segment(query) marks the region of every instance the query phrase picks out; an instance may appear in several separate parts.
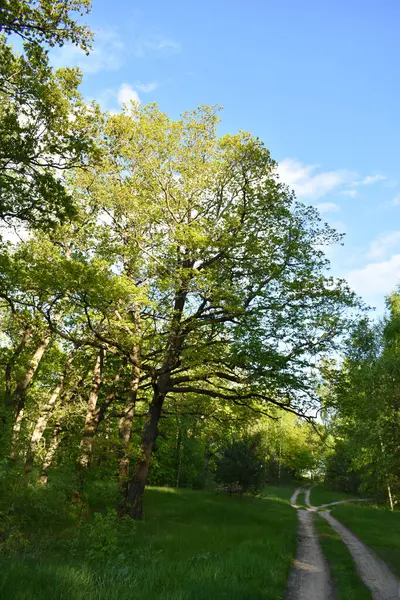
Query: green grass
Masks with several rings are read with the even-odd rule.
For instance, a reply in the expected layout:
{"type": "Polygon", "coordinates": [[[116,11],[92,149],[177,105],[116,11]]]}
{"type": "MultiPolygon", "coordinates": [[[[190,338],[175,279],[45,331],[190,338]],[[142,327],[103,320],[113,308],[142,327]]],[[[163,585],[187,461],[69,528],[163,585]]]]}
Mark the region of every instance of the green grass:
{"type": "MultiPolygon", "coordinates": [[[[262,498],[230,497],[220,494],[160,488],[149,489],[145,496],[145,521],[136,524],[134,532],[130,525],[120,526],[116,545],[107,556],[90,556],[90,545],[84,535],[77,542],[71,529],[55,531],[53,540],[48,531],[36,532],[51,541],[35,546],[40,549],[11,559],[2,558],[0,565],[0,598],[6,600],[182,600],[228,599],[233,600],[276,600],[283,598],[286,581],[296,547],[296,512],[288,505],[292,489],[272,487],[265,490],[262,498]]],[[[101,526],[94,540],[102,540],[101,526]]],[[[116,532],[110,529],[110,539],[116,532]]],[[[91,535],[89,526],[86,537],[91,535]]]]}
{"type": "Polygon", "coordinates": [[[362,582],[358,576],[354,562],[348,549],[339,536],[332,528],[327,521],[316,513],[314,520],[324,554],[329,564],[336,593],[335,596],[336,600],[373,600],[368,588],[362,582]]]}
{"type": "Polygon", "coordinates": [[[350,494],[343,492],[332,491],[328,489],[321,486],[314,486],[311,491],[311,503],[313,506],[317,506],[347,499],[356,498],[358,494],[350,494]]]}
{"type": "Polygon", "coordinates": [[[332,514],[341,522],[354,532],[363,542],[377,553],[400,578],[400,511],[391,512],[389,509],[368,504],[369,505],[357,504],[358,505],[349,504],[334,507],[332,514]]]}

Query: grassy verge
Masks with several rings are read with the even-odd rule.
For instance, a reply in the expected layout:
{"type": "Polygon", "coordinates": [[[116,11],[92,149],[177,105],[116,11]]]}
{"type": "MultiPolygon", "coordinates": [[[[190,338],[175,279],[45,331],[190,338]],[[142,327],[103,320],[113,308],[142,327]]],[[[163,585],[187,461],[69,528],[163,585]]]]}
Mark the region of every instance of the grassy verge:
{"type": "Polygon", "coordinates": [[[355,533],[363,542],[377,553],[400,578],[400,512],[396,511],[392,512],[388,509],[371,505],[356,504],[358,505],[347,504],[334,507],[332,514],[340,521],[355,533]]]}
{"type": "Polygon", "coordinates": [[[145,521],[138,523],[119,523],[112,512],[89,520],[77,534],[71,528],[37,531],[36,535],[47,539],[47,543],[34,543],[21,556],[1,559],[0,568],[0,597],[9,600],[151,600],[158,598],[165,600],[204,600],[208,599],[251,600],[275,600],[282,597],[296,546],[296,512],[289,506],[290,488],[273,488],[265,490],[263,498],[239,498],[203,492],[154,488],[147,491],[145,521]]]}
{"type": "Polygon", "coordinates": [[[349,551],[339,536],[331,527],[327,521],[316,513],[314,520],[324,554],[329,564],[336,593],[336,600],[373,600],[368,588],[362,582],[358,576],[354,562],[349,551]]]}
{"type": "Polygon", "coordinates": [[[332,491],[328,489],[321,486],[314,486],[311,491],[311,504],[314,506],[319,506],[323,504],[327,504],[333,502],[349,499],[357,497],[357,494],[348,494],[348,493],[332,491]]]}

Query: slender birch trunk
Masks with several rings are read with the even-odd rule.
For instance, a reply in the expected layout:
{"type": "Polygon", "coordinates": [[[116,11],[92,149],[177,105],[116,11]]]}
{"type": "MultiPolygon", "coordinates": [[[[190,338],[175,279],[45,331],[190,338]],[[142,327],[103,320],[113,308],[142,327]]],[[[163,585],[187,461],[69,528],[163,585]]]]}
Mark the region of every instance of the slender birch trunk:
{"type": "Polygon", "coordinates": [[[15,461],[18,457],[20,432],[24,411],[27,391],[38,368],[51,339],[51,333],[47,332],[40,342],[36,350],[33,355],[28,368],[25,372],[23,376],[17,383],[15,390],[11,396],[10,403],[14,408],[16,417],[13,428],[12,434],[10,454],[11,460],[15,461]]]}
{"type": "Polygon", "coordinates": [[[60,442],[60,436],[61,424],[62,422],[60,418],[54,428],[52,434],[51,440],[42,465],[40,479],[40,483],[43,487],[47,484],[48,478],[48,470],[52,465],[55,454],[60,442]]]}
{"type": "Polygon", "coordinates": [[[68,358],[65,364],[64,368],[52,393],[46,404],[42,408],[39,416],[37,420],[32,434],[25,464],[25,472],[26,474],[30,473],[33,467],[34,459],[40,443],[43,437],[48,421],[54,410],[64,386],[65,379],[72,363],[76,355],[73,352],[68,358]]]}
{"type": "Polygon", "coordinates": [[[104,357],[105,353],[103,349],[100,349],[96,359],[96,361],[93,372],[93,377],[91,390],[89,396],[86,416],[83,434],[80,445],[81,450],[78,462],[79,466],[86,469],[89,465],[93,444],[94,435],[96,430],[98,419],[98,411],[96,410],[99,392],[101,386],[104,357]]]}

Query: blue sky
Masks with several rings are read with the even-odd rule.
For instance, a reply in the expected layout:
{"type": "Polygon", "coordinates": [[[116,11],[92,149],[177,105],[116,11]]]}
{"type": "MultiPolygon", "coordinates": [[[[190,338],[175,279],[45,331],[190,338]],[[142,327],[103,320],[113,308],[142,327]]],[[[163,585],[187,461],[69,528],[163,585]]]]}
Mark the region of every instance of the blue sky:
{"type": "Polygon", "coordinates": [[[304,202],[318,206],[325,220],[346,234],[345,245],[329,251],[334,274],[347,278],[354,289],[381,312],[384,305],[384,295],[393,290],[400,281],[400,173],[399,169],[400,111],[400,4],[397,0],[367,1],[256,0],[242,1],[204,0],[200,3],[177,1],[130,2],[126,0],[93,0],[93,9],[87,21],[96,34],[93,53],[87,59],[75,48],[67,46],[53,52],[54,65],[79,65],[85,74],[82,91],[87,98],[97,99],[106,108],[114,110],[131,98],[146,103],[154,100],[173,117],[200,104],[218,104],[224,107],[221,131],[247,130],[260,137],[280,164],[280,174],[304,202]]]}

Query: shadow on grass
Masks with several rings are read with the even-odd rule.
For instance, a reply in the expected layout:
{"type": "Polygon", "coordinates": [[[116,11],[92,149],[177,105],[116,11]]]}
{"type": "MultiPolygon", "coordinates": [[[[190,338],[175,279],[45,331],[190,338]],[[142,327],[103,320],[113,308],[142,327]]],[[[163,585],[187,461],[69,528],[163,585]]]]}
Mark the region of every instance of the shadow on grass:
{"type": "MultiPolygon", "coordinates": [[[[54,539],[54,547],[48,546],[35,561],[28,556],[2,562],[0,576],[0,597],[9,600],[151,600],[159,598],[168,600],[245,599],[275,600],[283,596],[287,575],[294,555],[296,542],[296,512],[280,498],[272,499],[226,497],[212,493],[183,490],[175,491],[159,488],[150,489],[146,493],[145,520],[138,524],[134,533],[118,532],[118,543],[111,553],[101,558],[89,558],[87,541],[80,539],[74,557],[70,553],[68,544],[63,545],[60,539],[54,539]]],[[[61,532],[63,540],[75,534],[70,532],[61,532]]]]}

